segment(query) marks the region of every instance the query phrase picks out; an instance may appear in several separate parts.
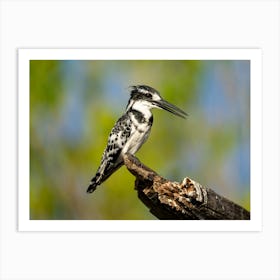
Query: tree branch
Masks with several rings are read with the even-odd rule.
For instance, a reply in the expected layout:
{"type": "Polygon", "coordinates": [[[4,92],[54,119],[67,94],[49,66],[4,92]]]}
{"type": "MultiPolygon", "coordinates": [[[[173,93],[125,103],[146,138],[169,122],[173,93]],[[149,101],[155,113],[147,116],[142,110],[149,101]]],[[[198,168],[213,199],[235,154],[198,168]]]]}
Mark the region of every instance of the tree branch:
{"type": "Polygon", "coordinates": [[[160,176],[156,172],[142,164],[137,158],[130,154],[126,154],[124,157],[124,161],[127,168],[136,178],[135,185],[135,189],[137,190],[139,199],[148,207],[153,215],[160,219],[165,219],[212,220],[250,220],[250,212],[226,198],[219,195],[212,190],[203,186],[191,179],[187,177],[180,183],[176,182],[172,182],[160,176]]]}

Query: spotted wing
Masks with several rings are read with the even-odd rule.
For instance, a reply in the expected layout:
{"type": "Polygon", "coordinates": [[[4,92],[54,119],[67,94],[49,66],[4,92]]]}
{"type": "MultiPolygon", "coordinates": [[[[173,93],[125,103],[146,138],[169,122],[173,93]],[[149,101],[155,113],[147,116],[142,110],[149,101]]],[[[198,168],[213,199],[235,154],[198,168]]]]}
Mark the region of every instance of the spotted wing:
{"type": "Polygon", "coordinates": [[[87,192],[93,192],[96,188],[99,185],[103,182],[118,169],[123,165],[123,160],[121,154],[122,150],[124,146],[128,140],[131,134],[131,120],[128,115],[123,115],[116,123],[111,132],[108,138],[107,146],[103,153],[100,165],[95,176],[93,177],[89,186],[87,192]]]}

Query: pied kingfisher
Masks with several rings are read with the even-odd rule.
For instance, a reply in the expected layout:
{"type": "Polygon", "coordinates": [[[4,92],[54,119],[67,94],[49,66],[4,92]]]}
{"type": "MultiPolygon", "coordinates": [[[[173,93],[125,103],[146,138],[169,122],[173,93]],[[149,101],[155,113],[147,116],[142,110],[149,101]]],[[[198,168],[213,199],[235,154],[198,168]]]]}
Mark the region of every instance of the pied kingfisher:
{"type": "Polygon", "coordinates": [[[92,179],[88,187],[87,192],[92,193],[95,189],[118,169],[123,165],[123,155],[127,153],[134,154],[137,152],[147,139],[150,133],[153,121],[153,116],[151,110],[153,108],[158,108],[163,109],[183,118],[188,115],[184,111],[162,99],[158,91],[146,85],[139,85],[135,86],[131,86],[130,98],[124,114],[118,120],[115,124],[109,136],[107,146],[103,153],[100,165],[95,175],[92,179]]]}

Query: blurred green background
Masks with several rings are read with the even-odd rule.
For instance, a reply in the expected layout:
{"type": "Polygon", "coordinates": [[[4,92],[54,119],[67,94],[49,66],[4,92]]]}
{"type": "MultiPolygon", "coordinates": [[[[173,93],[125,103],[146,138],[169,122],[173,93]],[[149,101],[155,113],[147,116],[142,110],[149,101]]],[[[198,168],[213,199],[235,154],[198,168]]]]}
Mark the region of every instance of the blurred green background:
{"type": "Polygon", "coordinates": [[[71,60],[31,60],[30,65],[30,219],[155,219],[138,198],[134,186],[134,178],[124,166],[114,174],[91,195],[86,193],[87,186],[97,169],[111,129],[118,118],[123,114],[129,98],[128,87],[132,85],[145,84],[153,87],[159,91],[163,98],[189,113],[189,117],[185,120],[160,110],[154,109],[154,123],[150,137],[137,154],[141,161],[164,177],[173,180],[180,181],[187,176],[212,189],[249,210],[250,206],[250,62],[233,60],[229,61],[200,61],[144,60],[127,61],[117,60],[111,61],[71,60]]]}

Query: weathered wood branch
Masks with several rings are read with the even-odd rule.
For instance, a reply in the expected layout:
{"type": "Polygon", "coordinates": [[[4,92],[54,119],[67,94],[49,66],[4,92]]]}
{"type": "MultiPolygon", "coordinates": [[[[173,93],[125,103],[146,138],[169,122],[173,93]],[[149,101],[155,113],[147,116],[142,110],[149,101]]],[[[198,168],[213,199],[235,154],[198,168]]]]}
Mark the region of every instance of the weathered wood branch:
{"type": "Polygon", "coordinates": [[[139,199],[148,207],[153,215],[160,219],[166,219],[211,220],[250,220],[250,212],[226,198],[221,196],[212,190],[203,186],[191,179],[187,177],[180,183],[176,182],[172,182],[160,176],[156,172],[142,164],[137,158],[127,153],[124,157],[124,161],[127,168],[136,178],[135,185],[135,189],[137,190],[139,199]]]}

